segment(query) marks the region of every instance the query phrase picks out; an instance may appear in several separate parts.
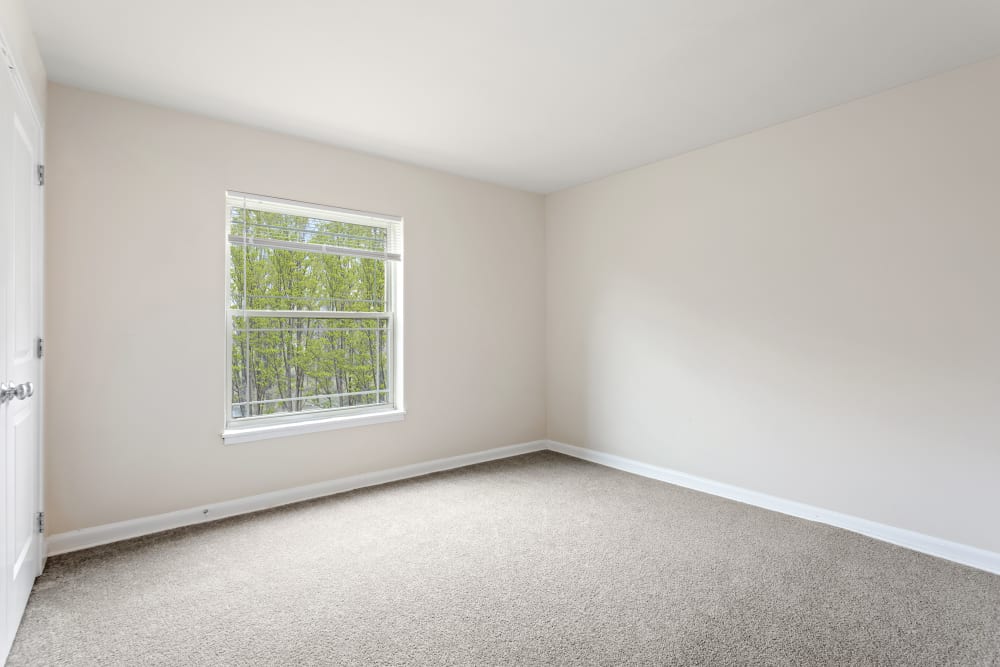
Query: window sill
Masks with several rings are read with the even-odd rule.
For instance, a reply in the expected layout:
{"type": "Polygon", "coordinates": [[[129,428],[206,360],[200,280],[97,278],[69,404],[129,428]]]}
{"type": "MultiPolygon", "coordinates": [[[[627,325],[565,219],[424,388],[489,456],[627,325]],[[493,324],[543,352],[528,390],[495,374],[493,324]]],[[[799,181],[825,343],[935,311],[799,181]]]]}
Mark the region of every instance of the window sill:
{"type": "Polygon", "coordinates": [[[342,416],[291,423],[229,429],[222,431],[222,437],[225,445],[317,432],[384,423],[402,421],[407,413],[403,410],[393,409],[379,412],[342,416]]]}

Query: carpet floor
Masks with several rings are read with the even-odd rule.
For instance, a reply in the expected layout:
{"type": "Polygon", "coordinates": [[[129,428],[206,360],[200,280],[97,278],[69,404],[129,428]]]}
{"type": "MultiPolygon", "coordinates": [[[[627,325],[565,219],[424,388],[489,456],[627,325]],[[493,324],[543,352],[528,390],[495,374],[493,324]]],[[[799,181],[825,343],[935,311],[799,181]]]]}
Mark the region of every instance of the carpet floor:
{"type": "Polygon", "coordinates": [[[464,665],[661,665],[798,664],[1000,665],[1000,577],[843,531],[543,451],[51,558],[36,585],[9,658],[9,665],[332,665],[375,664],[464,665]]]}

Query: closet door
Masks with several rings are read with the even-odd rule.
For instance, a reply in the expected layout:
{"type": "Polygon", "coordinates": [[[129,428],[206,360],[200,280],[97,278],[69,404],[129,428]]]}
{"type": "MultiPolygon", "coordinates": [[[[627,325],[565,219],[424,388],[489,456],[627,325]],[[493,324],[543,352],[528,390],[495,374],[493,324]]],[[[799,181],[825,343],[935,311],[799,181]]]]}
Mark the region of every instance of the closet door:
{"type": "Polygon", "coordinates": [[[39,169],[40,128],[22,88],[16,84],[13,70],[6,68],[0,74],[0,214],[0,374],[0,442],[3,449],[3,560],[4,632],[2,650],[5,655],[16,631],[38,570],[41,545],[39,517],[40,426],[39,417],[39,345],[41,292],[40,288],[41,208],[39,169]]]}

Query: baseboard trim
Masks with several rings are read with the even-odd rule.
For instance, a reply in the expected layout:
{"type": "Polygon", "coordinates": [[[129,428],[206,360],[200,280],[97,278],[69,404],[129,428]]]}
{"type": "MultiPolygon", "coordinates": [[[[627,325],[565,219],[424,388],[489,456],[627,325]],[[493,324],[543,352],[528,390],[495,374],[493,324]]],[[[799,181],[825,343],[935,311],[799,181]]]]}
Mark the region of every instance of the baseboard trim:
{"type": "Polygon", "coordinates": [[[48,556],[57,555],[185,526],[203,523],[367,487],[420,476],[546,449],[549,443],[542,440],[507,446],[348,477],[171,512],[51,535],[46,542],[48,556]]]}
{"type": "Polygon", "coordinates": [[[227,501],[52,535],[46,541],[48,555],[57,555],[185,526],[198,524],[367,487],[547,449],[579,459],[781,513],[834,526],[913,550],[1000,575],[1000,554],[955,542],[802,503],[607,453],[549,440],[540,440],[450,457],[227,501]]]}
{"type": "Polygon", "coordinates": [[[747,489],[670,469],[652,465],[608,453],[549,440],[548,449],[573,457],[631,473],[789,515],[838,527],[886,542],[996,574],[1000,574],[1000,553],[994,552],[904,529],[747,489]]]}

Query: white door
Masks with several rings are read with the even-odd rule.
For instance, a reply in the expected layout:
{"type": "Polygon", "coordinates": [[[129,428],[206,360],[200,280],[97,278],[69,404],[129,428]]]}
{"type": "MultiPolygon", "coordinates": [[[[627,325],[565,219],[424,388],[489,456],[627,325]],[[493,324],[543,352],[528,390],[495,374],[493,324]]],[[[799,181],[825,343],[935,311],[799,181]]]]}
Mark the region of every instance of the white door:
{"type": "Polygon", "coordinates": [[[2,446],[3,512],[2,516],[3,568],[3,643],[0,647],[0,656],[5,656],[16,631],[40,564],[39,509],[40,432],[38,339],[41,321],[40,261],[41,227],[41,202],[38,172],[40,129],[26,96],[14,82],[13,71],[5,68],[0,74],[0,246],[0,378],[4,385],[0,394],[0,442],[2,446]]]}

